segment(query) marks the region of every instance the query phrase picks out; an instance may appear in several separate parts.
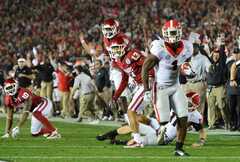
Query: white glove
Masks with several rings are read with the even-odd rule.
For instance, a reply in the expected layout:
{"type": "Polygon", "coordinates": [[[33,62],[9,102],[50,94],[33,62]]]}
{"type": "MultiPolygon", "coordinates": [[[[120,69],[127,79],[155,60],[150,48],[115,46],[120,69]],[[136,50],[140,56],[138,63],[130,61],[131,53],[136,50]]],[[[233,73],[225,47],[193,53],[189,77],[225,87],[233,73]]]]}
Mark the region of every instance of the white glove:
{"type": "Polygon", "coordinates": [[[5,139],[10,137],[9,133],[6,133],[2,136],[0,137],[3,139],[5,139]]]}
{"type": "Polygon", "coordinates": [[[12,129],[12,137],[14,138],[18,137],[17,136],[20,132],[20,131],[19,127],[16,127],[12,129]]]}

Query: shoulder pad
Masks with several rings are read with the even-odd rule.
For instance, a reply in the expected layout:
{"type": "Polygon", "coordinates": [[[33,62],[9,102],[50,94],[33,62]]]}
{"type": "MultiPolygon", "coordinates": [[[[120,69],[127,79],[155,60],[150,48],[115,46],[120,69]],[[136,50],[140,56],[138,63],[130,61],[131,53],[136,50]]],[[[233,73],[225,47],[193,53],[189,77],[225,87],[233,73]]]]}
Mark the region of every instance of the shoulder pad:
{"type": "Polygon", "coordinates": [[[153,55],[158,56],[156,57],[161,58],[161,53],[164,49],[165,48],[164,41],[162,40],[155,40],[151,43],[150,48],[150,53],[153,55]]]}

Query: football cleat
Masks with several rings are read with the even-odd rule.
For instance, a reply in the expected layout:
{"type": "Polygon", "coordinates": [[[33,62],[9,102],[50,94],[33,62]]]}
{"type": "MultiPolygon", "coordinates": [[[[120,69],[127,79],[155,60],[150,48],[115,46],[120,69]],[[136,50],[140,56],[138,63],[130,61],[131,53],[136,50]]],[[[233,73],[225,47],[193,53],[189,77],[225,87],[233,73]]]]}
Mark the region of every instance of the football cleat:
{"type": "Polygon", "coordinates": [[[177,149],[179,150],[175,150],[174,153],[175,156],[191,156],[183,150],[181,149],[177,149]]]}
{"type": "Polygon", "coordinates": [[[52,134],[48,133],[45,133],[44,135],[43,133],[43,137],[48,137],[52,134]]]}
{"type": "Polygon", "coordinates": [[[7,133],[2,136],[0,137],[3,139],[9,138],[11,136],[9,135],[11,134],[7,133]]]}
{"type": "Polygon", "coordinates": [[[105,135],[100,135],[96,136],[96,139],[99,141],[103,141],[107,139],[107,136],[105,135]]]}
{"type": "Polygon", "coordinates": [[[48,139],[60,139],[61,138],[61,134],[58,133],[57,130],[53,131],[47,138],[48,139]]]}

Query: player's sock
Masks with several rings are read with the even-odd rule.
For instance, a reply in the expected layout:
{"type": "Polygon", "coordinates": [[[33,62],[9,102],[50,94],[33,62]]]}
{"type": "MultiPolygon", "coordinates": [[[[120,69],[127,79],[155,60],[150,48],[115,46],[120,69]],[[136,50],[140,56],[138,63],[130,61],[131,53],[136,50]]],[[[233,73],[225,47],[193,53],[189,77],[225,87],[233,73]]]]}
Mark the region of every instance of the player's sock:
{"type": "Polygon", "coordinates": [[[53,127],[53,125],[49,122],[47,118],[43,116],[41,112],[37,111],[36,111],[34,112],[33,113],[34,117],[36,118],[43,124],[45,128],[49,130],[51,132],[55,131],[57,129],[53,127]]]}
{"type": "Polygon", "coordinates": [[[103,141],[101,140],[110,139],[114,139],[118,134],[117,130],[116,129],[112,131],[110,131],[102,135],[100,135],[96,137],[97,139],[98,140],[103,141]]]}
{"type": "Polygon", "coordinates": [[[182,150],[183,148],[183,143],[181,142],[176,142],[176,146],[175,150],[182,150]]]}

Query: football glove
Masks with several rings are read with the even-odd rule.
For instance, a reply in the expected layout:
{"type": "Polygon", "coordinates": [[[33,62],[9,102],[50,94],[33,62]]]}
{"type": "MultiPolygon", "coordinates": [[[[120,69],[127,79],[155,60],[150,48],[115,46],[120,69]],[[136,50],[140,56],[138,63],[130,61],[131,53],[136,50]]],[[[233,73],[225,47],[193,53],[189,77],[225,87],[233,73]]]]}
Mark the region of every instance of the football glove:
{"type": "Polygon", "coordinates": [[[16,127],[12,129],[12,137],[15,138],[20,134],[20,128],[18,127],[16,127]]]}

